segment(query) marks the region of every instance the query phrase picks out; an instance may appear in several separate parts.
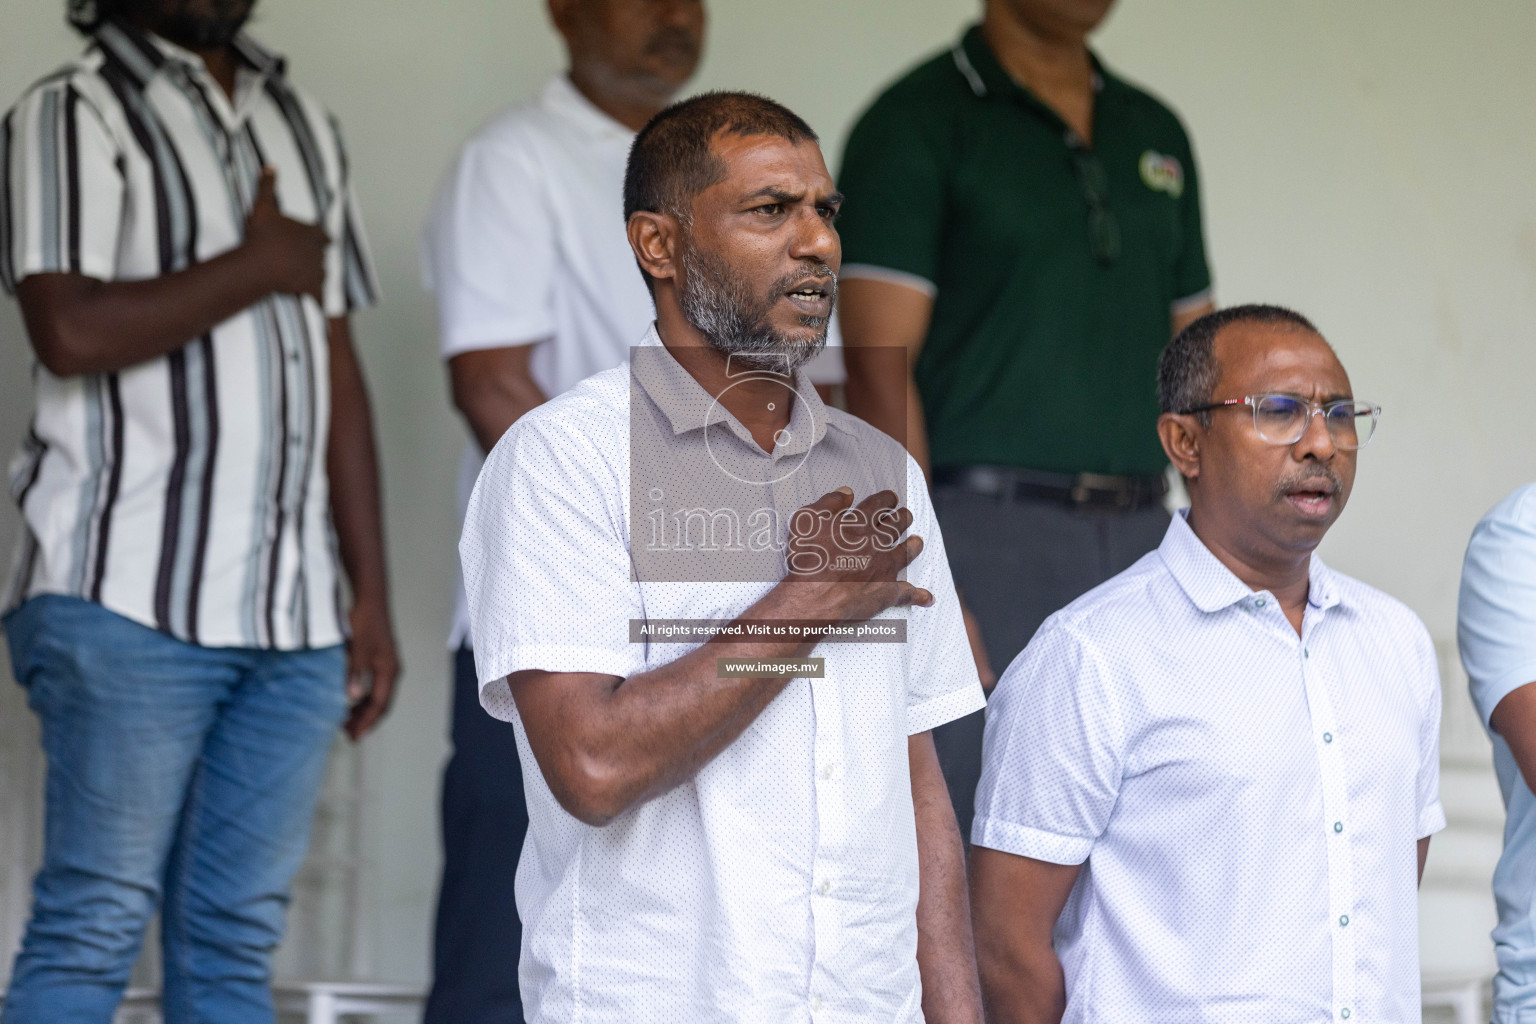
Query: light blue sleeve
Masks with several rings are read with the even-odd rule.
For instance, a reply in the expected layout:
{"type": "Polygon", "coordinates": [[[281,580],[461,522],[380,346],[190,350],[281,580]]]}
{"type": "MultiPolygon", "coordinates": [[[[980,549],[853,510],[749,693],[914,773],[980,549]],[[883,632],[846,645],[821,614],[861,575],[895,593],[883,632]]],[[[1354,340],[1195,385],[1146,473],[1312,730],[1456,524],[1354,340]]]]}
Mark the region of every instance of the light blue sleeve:
{"type": "Polygon", "coordinates": [[[1468,675],[1471,696],[1486,728],[1497,704],[1513,690],[1536,680],[1536,485],[1527,485],[1496,506],[1475,528],[1465,556],[1458,605],[1458,646],[1468,675]]]}

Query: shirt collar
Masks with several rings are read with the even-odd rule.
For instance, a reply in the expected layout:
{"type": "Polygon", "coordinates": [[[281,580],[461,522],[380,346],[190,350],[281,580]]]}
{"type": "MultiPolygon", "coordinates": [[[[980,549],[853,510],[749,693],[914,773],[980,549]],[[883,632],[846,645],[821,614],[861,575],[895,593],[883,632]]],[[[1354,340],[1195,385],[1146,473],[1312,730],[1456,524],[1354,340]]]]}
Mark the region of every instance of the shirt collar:
{"type": "MultiPolygon", "coordinates": [[[[698,382],[666,349],[653,322],[631,358],[632,376],[670,423],[675,436],[721,423],[740,439],[761,453],[747,428],[707,392],[698,382]]],[[[812,385],[798,370],[791,377],[795,398],[789,427],[790,441],[776,445],[772,455],[776,458],[803,453],[824,438],[829,424],[827,409],[812,385]]]]}
{"type": "MultiPolygon", "coordinates": [[[[1187,508],[1174,515],[1158,551],[1166,567],[1198,609],[1207,613],[1222,610],[1250,597],[1253,592],[1224,565],[1216,557],[1194,533],[1187,522],[1187,508]]],[[[1334,574],[1315,553],[1310,556],[1308,603],[1321,611],[1340,603],[1339,589],[1334,574]]]]}
{"type": "MultiPolygon", "coordinates": [[[[120,18],[114,18],[102,23],[95,32],[95,39],[108,59],[121,66],[141,89],[169,64],[175,63],[190,69],[206,69],[199,56],[155,34],[146,32],[120,18]]],[[[260,75],[284,75],[286,67],[285,59],[259,44],[243,31],[231,42],[237,53],[260,75]]]]}
{"type": "MultiPolygon", "coordinates": [[[[1002,66],[986,41],[981,26],[977,24],[970,27],[952,47],[951,55],[957,69],[977,98],[1014,96],[1023,98],[1041,109],[1049,110],[1031,91],[1017,82],[1002,66]]],[[[1096,54],[1090,50],[1089,56],[1094,68],[1093,84],[1096,93],[1102,95],[1114,80],[1106,71],[1096,54]]]]}
{"type": "Polygon", "coordinates": [[[565,73],[553,77],[546,85],[540,96],[540,106],[573,124],[586,134],[595,138],[606,138],[632,140],[636,133],[600,109],[577,89],[565,73]]]}

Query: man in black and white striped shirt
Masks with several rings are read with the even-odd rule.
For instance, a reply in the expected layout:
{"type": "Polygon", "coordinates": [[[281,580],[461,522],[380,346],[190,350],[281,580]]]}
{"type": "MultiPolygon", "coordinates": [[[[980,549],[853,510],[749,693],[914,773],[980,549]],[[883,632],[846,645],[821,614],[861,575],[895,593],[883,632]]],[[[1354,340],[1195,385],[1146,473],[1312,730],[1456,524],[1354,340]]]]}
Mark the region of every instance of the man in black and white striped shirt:
{"type": "Polygon", "coordinates": [[[348,313],[375,300],[376,288],[336,120],[288,81],[283,61],[240,32],[254,0],[70,0],[70,20],[93,40],[85,55],[31,87],[0,123],[0,284],[19,299],[36,359],[36,412],[11,478],[25,523],[4,611],[14,667],[40,720],[48,762],[47,839],[32,915],[0,1022],[109,1020],[156,905],[165,915],[166,1020],[271,1021],[266,979],[291,876],[301,857],[331,735],[341,722],[356,739],[384,714],[398,669],[387,608],[378,477],[366,391],[350,337],[348,313]]]}

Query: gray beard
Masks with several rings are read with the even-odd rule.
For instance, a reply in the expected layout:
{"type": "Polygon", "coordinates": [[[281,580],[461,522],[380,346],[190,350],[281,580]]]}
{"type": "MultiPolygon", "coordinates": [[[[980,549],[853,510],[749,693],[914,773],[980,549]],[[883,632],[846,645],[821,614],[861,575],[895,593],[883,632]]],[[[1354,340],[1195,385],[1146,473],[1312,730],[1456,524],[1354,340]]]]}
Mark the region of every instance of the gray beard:
{"type": "MultiPolygon", "coordinates": [[[[773,329],[768,319],[772,304],[799,276],[776,284],[765,300],[753,295],[747,283],[721,262],[684,243],[682,258],[684,273],[678,296],[684,317],[718,351],[731,357],[731,362],[750,369],[789,374],[818,355],[825,346],[829,317],[800,316],[803,326],[819,329],[812,342],[794,340],[773,329]]],[[[822,267],[820,271],[830,276],[830,268],[822,267]]]]}

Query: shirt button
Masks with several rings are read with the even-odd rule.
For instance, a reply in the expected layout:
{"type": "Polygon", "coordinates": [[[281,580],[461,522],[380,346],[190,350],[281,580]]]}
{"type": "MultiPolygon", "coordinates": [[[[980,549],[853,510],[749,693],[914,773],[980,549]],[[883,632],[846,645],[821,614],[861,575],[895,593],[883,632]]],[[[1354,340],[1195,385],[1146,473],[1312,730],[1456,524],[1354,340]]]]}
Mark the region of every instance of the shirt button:
{"type": "Polygon", "coordinates": [[[1339,923],[1341,927],[1349,925],[1349,918],[1347,914],[1345,915],[1341,915],[1339,919],[1339,923]]]}
{"type": "Polygon", "coordinates": [[[1261,597],[1255,600],[1255,606],[1263,608],[1266,604],[1266,600],[1261,597]]]}
{"type": "Polygon", "coordinates": [[[1325,732],[1323,735],[1323,739],[1325,743],[1330,743],[1334,740],[1331,732],[1325,732]]]}
{"type": "Polygon", "coordinates": [[[831,887],[831,882],[828,880],[823,880],[818,887],[818,891],[821,895],[825,896],[829,894],[831,887]]]}
{"type": "Polygon", "coordinates": [[[1310,653],[1309,649],[1304,648],[1304,658],[1309,659],[1310,653]]]}
{"type": "Polygon", "coordinates": [[[819,1011],[821,1007],[822,1001],[820,995],[814,995],[811,1000],[811,1007],[812,1011],[819,1011]]]}
{"type": "Polygon", "coordinates": [[[819,772],[820,776],[823,780],[827,780],[831,779],[834,770],[832,765],[829,764],[822,767],[819,772]]]}
{"type": "Polygon", "coordinates": [[[1340,1010],[1340,1017],[1343,1019],[1349,1019],[1350,1015],[1351,1015],[1349,1007],[1345,1007],[1340,1010]]]}
{"type": "Polygon", "coordinates": [[[1336,833],[1341,833],[1343,830],[1343,825],[1341,821],[1336,821],[1333,825],[1333,831],[1336,833]]]}

